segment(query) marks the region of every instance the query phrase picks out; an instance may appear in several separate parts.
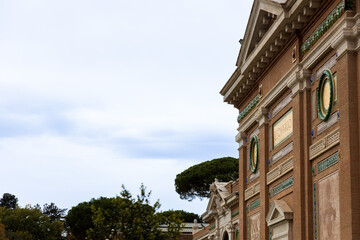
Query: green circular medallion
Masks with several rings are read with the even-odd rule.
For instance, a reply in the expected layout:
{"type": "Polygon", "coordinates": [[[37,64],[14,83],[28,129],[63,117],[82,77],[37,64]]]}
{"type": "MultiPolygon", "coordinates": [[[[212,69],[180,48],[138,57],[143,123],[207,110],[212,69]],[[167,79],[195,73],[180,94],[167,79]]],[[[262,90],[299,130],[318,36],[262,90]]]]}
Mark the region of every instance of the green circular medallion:
{"type": "Polygon", "coordinates": [[[326,121],[327,121],[331,114],[332,107],[333,103],[334,93],[334,87],[332,75],[330,71],[326,70],[322,73],[317,90],[317,101],[318,113],[321,120],[326,121]]]}
{"type": "Polygon", "coordinates": [[[250,169],[254,174],[257,170],[259,159],[259,147],[258,140],[257,136],[255,136],[251,139],[250,148],[250,169]]]}

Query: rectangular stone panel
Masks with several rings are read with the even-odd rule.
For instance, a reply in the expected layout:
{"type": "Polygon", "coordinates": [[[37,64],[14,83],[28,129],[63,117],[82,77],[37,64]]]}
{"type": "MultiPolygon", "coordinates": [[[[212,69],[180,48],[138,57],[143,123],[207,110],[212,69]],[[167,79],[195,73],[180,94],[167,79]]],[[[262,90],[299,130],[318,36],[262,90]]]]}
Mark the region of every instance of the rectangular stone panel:
{"type": "Polygon", "coordinates": [[[250,240],[260,240],[260,213],[258,213],[251,216],[249,222],[250,240]]]}
{"type": "Polygon", "coordinates": [[[252,173],[249,178],[249,183],[253,182],[255,180],[260,177],[260,171],[255,172],[257,173],[252,173]]]}
{"type": "Polygon", "coordinates": [[[277,122],[273,124],[273,147],[274,149],[282,143],[292,135],[293,131],[293,113],[291,108],[290,110],[281,117],[277,122]]]}
{"type": "Polygon", "coordinates": [[[292,170],[294,165],[293,162],[293,157],[291,157],[291,158],[285,161],[279,166],[267,173],[267,183],[268,185],[286,174],[287,173],[292,170]]]}
{"type": "Polygon", "coordinates": [[[284,108],[291,102],[292,98],[292,92],[284,98],[272,111],[272,118],[273,118],[284,108]]]}
{"type": "Polygon", "coordinates": [[[283,148],[273,155],[272,160],[272,164],[276,163],[278,161],[289,153],[293,150],[293,142],[290,143],[283,148]]]}
{"type": "Polygon", "coordinates": [[[314,121],[316,118],[316,107],[317,109],[316,102],[316,91],[313,91],[312,94],[312,120],[314,121]]]}
{"type": "Polygon", "coordinates": [[[337,58],[336,54],[332,56],[321,68],[316,71],[316,80],[319,80],[321,76],[324,71],[324,70],[329,69],[331,69],[336,63],[336,56],[337,58]]]}
{"type": "Polygon", "coordinates": [[[252,197],[259,193],[260,191],[260,184],[259,182],[257,183],[251,187],[246,189],[244,195],[245,193],[245,200],[247,200],[252,197]]]}
{"type": "Polygon", "coordinates": [[[340,218],[339,195],[339,176],[338,172],[336,172],[323,179],[318,182],[318,202],[319,224],[318,222],[319,230],[319,240],[336,240],[340,239],[340,218]]]}
{"type": "Polygon", "coordinates": [[[309,149],[309,159],[311,160],[318,156],[332,147],[336,145],[340,142],[340,133],[339,129],[337,129],[330,133],[326,136],[310,146],[309,149]]]}
{"type": "Polygon", "coordinates": [[[332,126],[336,123],[337,123],[339,118],[338,116],[338,112],[336,112],[332,114],[328,120],[329,121],[323,122],[322,121],[319,125],[318,123],[317,130],[317,135],[319,135],[332,126]]]}

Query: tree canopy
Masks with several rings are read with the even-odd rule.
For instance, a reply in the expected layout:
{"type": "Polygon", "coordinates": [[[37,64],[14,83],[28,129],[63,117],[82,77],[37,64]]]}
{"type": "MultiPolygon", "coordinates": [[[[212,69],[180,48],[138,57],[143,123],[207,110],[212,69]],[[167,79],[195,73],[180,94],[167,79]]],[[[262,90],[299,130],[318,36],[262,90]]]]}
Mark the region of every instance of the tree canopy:
{"type": "Polygon", "coordinates": [[[56,240],[61,238],[61,234],[63,230],[63,222],[59,221],[55,221],[51,222],[49,217],[43,214],[38,208],[33,208],[29,206],[23,208],[17,208],[13,209],[2,207],[0,207],[0,221],[5,227],[5,231],[6,237],[10,240],[31,240],[35,239],[40,240],[56,240]]]}
{"type": "Polygon", "coordinates": [[[13,195],[9,193],[4,193],[2,198],[0,200],[0,207],[3,207],[11,209],[15,209],[17,205],[18,200],[15,195],[13,195]]]}
{"type": "Polygon", "coordinates": [[[181,199],[185,199],[190,201],[197,197],[202,198],[210,196],[210,192],[209,188],[211,183],[213,183],[216,177],[219,181],[225,182],[238,179],[239,166],[238,159],[230,157],[224,157],[205,162],[192,166],[176,176],[175,183],[175,188],[181,199]]]}
{"type": "Polygon", "coordinates": [[[0,240],[55,240],[62,239],[62,234],[64,230],[64,223],[59,216],[63,216],[65,211],[64,209],[60,209],[53,203],[44,205],[44,211],[42,212],[41,208],[38,204],[34,206],[27,205],[24,209],[17,205],[18,200],[15,195],[6,192],[0,200],[0,240]]]}
{"type": "Polygon", "coordinates": [[[140,188],[140,193],[135,199],[124,187],[119,196],[112,198],[105,198],[93,199],[89,202],[82,203],[72,208],[68,213],[66,219],[66,223],[72,236],[78,240],[87,239],[103,239],[136,240],[150,240],[154,239],[159,240],[172,239],[176,239],[179,234],[182,222],[179,215],[175,213],[167,216],[157,215],[156,212],[160,206],[158,201],[151,205],[149,199],[152,192],[146,192],[146,188],[142,185],[140,188]],[[158,226],[163,223],[168,226],[168,232],[162,232],[158,226]]]}
{"type": "Polygon", "coordinates": [[[57,207],[54,203],[50,203],[52,204],[44,204],[43,208],[42,213],[50,218],[50,221],[59,221],[63,219],[65,215],[66,209],[61,209],[57,207]]]}
{"type": "Polygon", "coordinates": [[[197,214],[189,212],[188,212],[181,210],[167,210],[169,211],[164,211],[157,213],[159,216],[163,216],[166,217],[170,216],[174,214],[178,214],[182,222],[187,223],[191,223],[196,219],[198,223],[202,223],[204,222],[202,218],[197,214]]]}

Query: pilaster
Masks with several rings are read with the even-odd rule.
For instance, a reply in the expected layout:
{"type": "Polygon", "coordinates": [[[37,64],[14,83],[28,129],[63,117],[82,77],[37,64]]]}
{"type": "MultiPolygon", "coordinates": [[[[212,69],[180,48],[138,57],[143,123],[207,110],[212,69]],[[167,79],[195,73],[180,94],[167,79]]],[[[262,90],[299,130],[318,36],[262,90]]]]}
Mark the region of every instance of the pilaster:
{"type": "Polygon", "coordinates": [[[243,142],[243,143],[238,150],[239,150],[239,238],[242,239],[246,239],[247,228],[246,227],[247,222],[246,221],[246,210],[245,199],[246,179],[246,165],[247,157],[246,150],[247,152],[246,138],[246,134],[245,134],[241,132],[239,134],[240,138],[239,140],[243,142]]]}
{"type": "Polygon", "coordinates": [[[293,152],[294,168],[293,172],[294,182],[294,188],[293,192],[296,203],[293,210],[294,214],[293,223],[293,229],[295,229],[293,237],[294,240],[306,240],[306,231],[306,197],[308,190],[305,185],[306,173],[310,165],[305,154],[305,148],[308,146],[304,143],[307,137],[306,131],[301,131],[302,129],[306,129],[306,116],[304,113],[305,109],[311,109],[304,100],[308,98],[310,86],[310,80],[311,72],[305,69],[300,68],[296,75],[296,80],[292,82],[291,88],[293,93],[292,95],[293,109],[293,126],[295,130],[293,133],[293,140],[294,146],[293,152]]]}
{"type": "Polygon", "coordinates": [[[357,53],[353,51],[348,50],[337,59],[339,68],[338,75],[339,86],[338,91],[339,110],[340,114],[339,122],[340,128],[340,151],[341,155],[339,179],[340,199],[340,219],[341,239],[360,239],[360,188],[359,183],[360,179],[359,174],[359,129],[358,102],[357,53]]]}
{"type": "Polygon", "coordinates": [[[266,182],[266,175],[268,171],[268,159],[269,147],[267,143],[268,136],[269,132],[269,127],[267,115],[269,110],[266,108],[261,108],[261,114],[258,118],[259,126],[259,137],[258,135],[259,143],[259,160],[260,182],[260,239],[265,240],[269,239],[269,229],[266,223],[266,217],[268,213],[269,209],[269,197],[268,193],[269,191],[268,186],[266,182]]]}

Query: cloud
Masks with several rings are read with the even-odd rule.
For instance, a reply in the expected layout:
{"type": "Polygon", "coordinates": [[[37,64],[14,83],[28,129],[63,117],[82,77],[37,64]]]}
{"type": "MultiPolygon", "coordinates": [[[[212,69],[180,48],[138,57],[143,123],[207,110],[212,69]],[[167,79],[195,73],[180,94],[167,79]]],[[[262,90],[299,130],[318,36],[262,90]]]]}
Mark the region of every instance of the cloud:
{"type": "Polygon", "coordinates": [[[59,206],[68,208],[81,202],[102,196],[113,197],[120,193],[122,183],[136,196],[141,183],[145,184],[149,190],[153,190],[153,200],[161,198],[165,210],[171,206],[172,201],[182,202],[174,191],[174,182],[175,176],[186,168],[192,165],[192,161],[187,159],[129,158],[104,147],[84,144],[84,140],[77,140],[69,141],[69,139],[47,135],[37,137],[3,138],[0,142],[0,150],[4,161],[2,166],[4,170],[0,177],[0,182],[7,183],[0,188],[4,192],[10,192],[18,197],[21,205],[38,203],[42,204],[56,201],[59,206]]]}
{"type": "Polygon", "coordinates": [[[176,174],[197,163],[219,157],[237,155],[234,139],[237,126],[235,109],[224,104],[218,92],[232,73],[239,48],[238,40],[243,34],[251,3],[236,0],[224,1],[176,1],[156,0],[151,2],[140,0],[76,1],[14,0],[1,2],[0,15],[0,134],[0,156],[4,164],[0,192],[9,192],[18,196],[22,205],[55,202],[61,207],[68,208],[93,197],[117,195],[123,183],[135,194],[142,181],[154,194],[154,199],[160,198],[164,209],[192,209],[201,214],[204,202],[188,202],[180,200],[174,190],[173,181],[176,174]]]}

